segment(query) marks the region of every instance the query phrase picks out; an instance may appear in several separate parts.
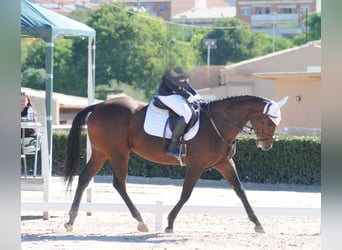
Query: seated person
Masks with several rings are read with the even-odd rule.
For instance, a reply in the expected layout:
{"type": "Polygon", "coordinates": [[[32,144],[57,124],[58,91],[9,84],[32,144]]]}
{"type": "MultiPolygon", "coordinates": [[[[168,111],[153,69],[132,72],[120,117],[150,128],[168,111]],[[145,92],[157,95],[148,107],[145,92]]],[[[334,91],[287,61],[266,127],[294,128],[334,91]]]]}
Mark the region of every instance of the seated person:
{"type": "MultiPolygon", "coordinates": [[[[37,121],[37,114],[33,106],[30,96],[25,93],[26,92],[21,92],[21,119],[23,119],[33,121],[37,121]]],[[[24,129],[25,133],[23,136],[23,131],[21,128],[21,137],[23,141],[24,139],[24,151],[25,153],[34,151],[35,149],[35,141],[37,134],[35,129],[31,128],[28,128],[24,129]]]]}

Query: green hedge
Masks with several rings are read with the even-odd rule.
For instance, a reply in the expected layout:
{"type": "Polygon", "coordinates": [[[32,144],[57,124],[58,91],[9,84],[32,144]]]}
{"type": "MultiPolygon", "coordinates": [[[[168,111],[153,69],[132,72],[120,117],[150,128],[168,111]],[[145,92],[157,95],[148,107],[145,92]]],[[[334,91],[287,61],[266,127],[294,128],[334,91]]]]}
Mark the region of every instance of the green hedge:
{"type": "MultiPolygon", "coordinates": [[[[320,171],[321,161],[320,144],[321,146],[320,137],[303,137],[297,136],[277,137],[271,150],[266,152],[259,150],[256,146],[254,137],[246,136],[239,136],[237,142],[237,151],[234,159],[239,176],[242,182],[267,183],[281,183],[304,184],[308,185],[321,183],[321,176],[320,171]]],[[[158,177],[183,178],[185,173],[185,167],[157,164],[145,160],[133,153],[132,152],[129,162],[129,175],[152,177],[158,177]]],[[[58,175],[62,172],[62,168],[65,155],[66,143],[68,134],[65,132],[55,132],[53,135],[53,174],[58,175]]],[[[222,179],[221,175],[214,169],[209,169],[203,173],[201,178],[206,179],[222,179]]],[[[79,171],[84,168],[86,161],[85,147],[86,143],[86,136],[82,133],[82,147],[81,164],[79,171]]],[[[112,175],[111,163],[106,162],[98,175],[112,175]]]]}
{"type": "Polygon", "coordinates": [[[237,147],[237,152],[234,158],[237,170],[242,181],[246,182],[265,183],[282,183],[305,184],[321,184],[321,143],[319,137],[309,137],[289,136],[287,137],[278,137],[275,141],[271,150],[266,152],[256,148],[254,139],[246,137],[238,140],[237,147]]]}

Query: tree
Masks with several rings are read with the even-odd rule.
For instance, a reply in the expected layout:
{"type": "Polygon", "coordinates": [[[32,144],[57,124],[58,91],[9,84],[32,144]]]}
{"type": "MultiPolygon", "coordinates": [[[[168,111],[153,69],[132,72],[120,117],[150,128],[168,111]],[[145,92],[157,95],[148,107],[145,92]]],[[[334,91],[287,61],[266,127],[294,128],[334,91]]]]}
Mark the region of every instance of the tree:
{"type": "Polygon", "coordinates": [[[305,33],[297,35],[293,38],[293,41],[296,46],[301,45],[306,43],[309,41],[321,40],[321,14],[319,13],[310,13],[305,21],[305,25],[307,22],[308,29],[307,34],[305,33]]]}
{"type": "MultiPolygon", "coordinates": [[[[54,61],[53,65],[54,75],[54,91],[61,92],[72,93],[76,90],[86,89],[86,82],[85,85],[77,80],[75,72],[76,68],[73,64],[72,60],[72,40],[68,39],[56,40],[54,46],[54,61]]],[[[28,87],[39,89],[45,89],[45,77],[41,74],[45,74],[45,63],[46,51],[45,42],[39,38],[34,38],[26,39],[27,38],[21,40],[24,53],[22,57],[22,85],[28,87]]]]}
{"type": "Polygon", "coordinates": [[[43,40],[39,38],[22,38],[21,41],[22,47],[22,51],[25,53],[22,53],[22,72],[23,72],[29,68],[34,68],[36,69],[45,68],[45,44],[43,40]]]}
{"type": "MultiPolygon", "coordinates": [[[[96,43],[96,80],[97,84],[110,84],[114,78],[118,83],[125,83],[144,90],[147,97],[152,97],[156,92],[162,75],[166,69],[176,63],[181,63],[181,66],[188,68],[193,61],[191,51],[191,47],[184,44],[180,47],[177,40],[171,44],[169,38],[166,26],[161,18],[153,17],[145,13],[133,11],[121,4],[105,4],[99,9],[92,12],[87,20],[87,24],[95,29],[97,34],[96,43]]],[[[74,49],[76,50],[86,46],[85,42],[79,41],[74,44],[74,49]]],[[[80,58],[77,52],[72,60],[80,62],[85,59],[80,58]]],[[[78,68],[78,72],[84,72],[86,69],[82,66],[78,68]]],[[[79,64],[84,66],[84,63],[79,64]]]]}
{"type": "MultiPolygon", "coordinates": [[[[272,36],[259,32],[252,32],[246,23],[236,18],[231,18],[229,19],[223,19],[217,22],[216,28],[205,35],[202,40],[210,38],[212,39],[216,39],[217,43],[217,49],[211,50],[210,64],[223,65],[240,61],[264,55],[272,52],[272,36]]],[[[275,38],[275,51],[293,46],[291,41],[287,39],[275,38]]],[[[201,47],[201,56],[204,62],[207,60],[207,48],[201,47]]]]}
{"type": "Polygon", "coordinates": [[[21,84],[23,87],[28,87],[30,88],[44,90],[45,88],[45,69],[42,68],[38,69],[32,68],[28,68],[22,73],[22,77],[21,84]]]}
{"type": "Polygon", "coordinates": [[[293,44],[291,40],[283,38],[278,37],[274,37],[265,33],[261,32],[254,32],[250,44],[250,49],[251,57],[253,58],[259,56],[265,55],[273,52],[273,38],[274,40],[274,51],[278,51],[293,47],[293,44]]]}
{"type": "MultiPolygon", "coordinates": [[[[252,34],[248,27],[245,23],[235,18],[229,19],[223,19],[217,22],[216,26],[221,28],[215,29],[207,34],[203,39],[216,39],[217,49],[211,50],[211,64],[216,65],[224,65],[229,62],[235,62],[243,60],[248,58],[251,56],[248,49],[250,45],[249,44],[251,40],[252,34]]],[[[207,61],[207,49],[202,47],[202,57],[204,61],[207,61]]]]}

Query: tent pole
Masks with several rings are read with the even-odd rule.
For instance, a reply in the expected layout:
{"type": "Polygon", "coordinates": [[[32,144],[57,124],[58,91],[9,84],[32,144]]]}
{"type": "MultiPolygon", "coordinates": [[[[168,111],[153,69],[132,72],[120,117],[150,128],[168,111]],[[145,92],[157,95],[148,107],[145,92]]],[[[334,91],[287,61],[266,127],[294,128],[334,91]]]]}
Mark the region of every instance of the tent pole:
{"type": "Polygon", "coordinates": [[[93,99],[94,97],[93,101],[94,103],[95,95],[95,59],[96,43],[96,39],[94,36],[93,38],[92,55],[92,82],[93,90],[92,88],[93,95],[93,99]]]}
{"type": "Polygon", "coordinates": [[[89,105],[93,104],[95,97],[94,95],[95,91],[95,39],[91,37],[89,37],[88,40],[88,94],[88,105],[89,105]]]}
{"type": "Polygon", "coordinates": [[[53,41],[49,42],[46,42],[46,81],[45,85],[46,95],[45,101],[46,107],[46,120],[48,143],[49,164],[49,168],[51,169],[52,163],[52,103],[53,95],[52,97],[53,89],[53,62],[54,60],[53,56],[54,50],[54,45],[53,41]]]}
{"type": "MultiPolygon", "coordinates": [[[[94,103],[95,95],[95,56],[95,39],[89,36],[88,39],[88,89],[87,95],[88,97],[88,105],[90,105],[94,103]]],[[[91,148],[89,138],[87,140],[87,161],[89,160],[91,153],[91,148]]]]}
{"type": "MultiPolygon", "coordinates": [[[[90,36],[88,38],[88,94],[88,105],[90,105],[94,103],[95,95],[95,39],[90,36]]],[[[87,202],[90,203],[92,202],[93,192],[93,178],[92,180],[87,187],[86,194],[87,202]]],[[[87,162],[89,161],[91,153],[91,146],[88,134],[87,137],[87,149],[86,154],[87,162]]],[[[88,216],[92,214],[89,210],[87,213],[88,216]]]]}
{"type": "MultiPolygon", "coordinates": [[[[43,199],[44,202],[49,202],[50,198],[50,192],[49,188],[51,176],[52,168],[52,104],[53,82],[53,63],[54,45],[53,41],[47,41],[46,44],[46,75],[45,90],[46,122],[45,121],[46,127],[46,131],[45,129],[46,134],[45,139],[47,136],[47,149],[43,150],[47,153],[48,158],[46,164],[42,165],[43,183],[44,188],[43,199]]],[[[43,219],[49,219],[49,215],[48,211],[43,211],[43,219]]]]}

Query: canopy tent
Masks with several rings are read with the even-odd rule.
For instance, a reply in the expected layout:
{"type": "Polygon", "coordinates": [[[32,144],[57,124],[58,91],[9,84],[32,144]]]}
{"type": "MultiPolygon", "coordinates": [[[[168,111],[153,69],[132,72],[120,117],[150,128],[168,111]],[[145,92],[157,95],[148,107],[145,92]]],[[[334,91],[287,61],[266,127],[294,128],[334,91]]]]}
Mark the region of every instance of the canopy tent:
{"type": "Polygon", "coordinates": [[[48,142],[49,166],[51,170],[52,164],[52,104],[53,82],[53,65],[54,43],[55,39],[61,39],[65,37],[88,37],[88,103],[92,104],[94,100],[95,74],[95,41],[96,33],[94,29],[84,24],[39,6],[31,3],[26,0],[21,0],[21,37],[35,37],[42,38],[46,43],[46,57],[45,61],[46,73],[45,93],[46,115],[46,122],[48,142]]]}

